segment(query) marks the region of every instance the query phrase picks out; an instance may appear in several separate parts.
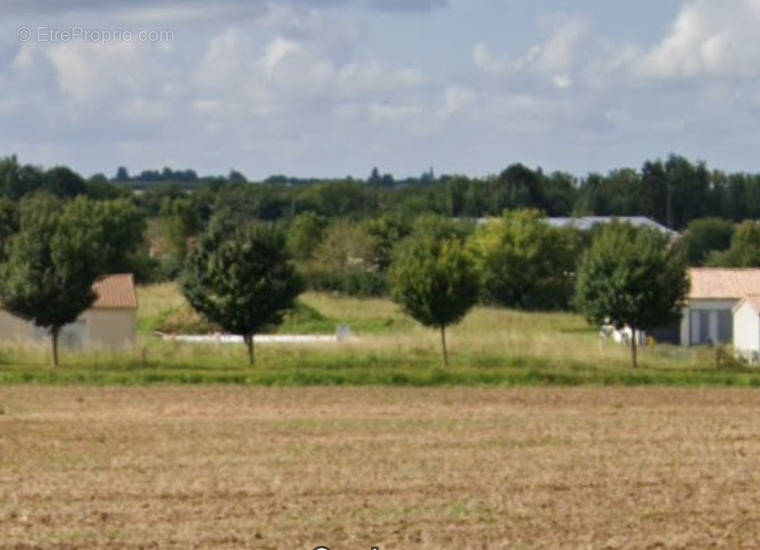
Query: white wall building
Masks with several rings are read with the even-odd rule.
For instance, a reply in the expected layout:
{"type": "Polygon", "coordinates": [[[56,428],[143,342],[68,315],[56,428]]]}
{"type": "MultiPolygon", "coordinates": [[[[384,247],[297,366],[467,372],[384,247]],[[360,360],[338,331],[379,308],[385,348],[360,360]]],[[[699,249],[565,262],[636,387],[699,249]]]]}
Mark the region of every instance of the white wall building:
{"type": "MultiPolygon", "coordinates": [[[[138,305],[133,276],[129,274],[120,274],[103,277],[92,286],[97,296],[93,305],[74,322],[63,327],[59,337],[61,346],[77,349],[123,349],[133,347],[136,341],[137,311],[138,305]]],[[[46,330],[15,316],[0,308],[0,340],[17,342],[46,340],[49,336],[46,330]]]]}
{"type": "Polygon", "coordinates": [[[680,344],[685,345],[722,344],[732,343],[737,321],[734,318],[734,308],[746,297],[760,295],[760,269],[691,268],[689,272],[691,281],[691,287],[680,325],[680,344]]]}
{"type": "Polygon", "coordinates": [[[753,362],[757,361],[760,356],[760,296],[750,296],[740,301],[735,307],[733,311],[733,343],[734,349],[737,353],[753,362]]]}

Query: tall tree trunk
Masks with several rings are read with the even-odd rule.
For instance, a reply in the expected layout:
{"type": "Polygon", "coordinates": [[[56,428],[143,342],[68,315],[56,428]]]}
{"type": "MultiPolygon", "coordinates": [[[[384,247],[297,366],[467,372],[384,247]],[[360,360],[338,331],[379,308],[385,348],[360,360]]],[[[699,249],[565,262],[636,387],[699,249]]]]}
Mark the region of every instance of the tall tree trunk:
{"type": "Polygon", "coordinates": [[[58,358],[58,342],[60,327],[53,327],[51,330],[52,355],[53,366],[57,367],[59,365],[58,358]]]}
{"type": "Polygon", "coordinates": [[[632,365],[635,370],[637,367],[637,331],[635,328],[631,328],[631,343],[632,365]]]}
{"type": "Polygon", "coordinates": [[[253,335],[249,334],[243,336],[247,349],[249,361],[249,365],[252,366],[254,365],[255,356],[254,355],[254,348],[253,335]]]}
{"type": "Polygon", "coordinates": [[[440,330],[441,342],[444,362],[444,366],[448,367],[448,358],[446,340],[445,331],[445,327],[441,325],[440,330]]]}

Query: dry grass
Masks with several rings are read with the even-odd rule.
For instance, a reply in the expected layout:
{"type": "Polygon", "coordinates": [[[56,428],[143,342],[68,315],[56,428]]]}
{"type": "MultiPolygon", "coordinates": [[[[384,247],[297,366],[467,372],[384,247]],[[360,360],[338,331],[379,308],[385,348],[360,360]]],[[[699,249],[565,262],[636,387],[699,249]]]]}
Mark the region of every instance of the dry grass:
{"type": "Polygon", "coordinates": [[[306,549],[322,544],[338,549],[368,549],[373,543],[384,549],[506,548],[614,549],[619,548],[756,548],[760,535],[760,470],[756,465],[760,446],[760,393],[736,390],[598,389],[351,389],[171,388],[131,389],[45,388],[27,386],[0,389],[0,499],[0,549],[61,548],[207,548],[306,549]]]}
{"type": "MultiPolygon", "coordinates": [[[[627,368],[631,362],[628,347],[609,342],[600,345],[597,329],[588,324],[582,316],[570,313],[545,313],[525,312],[496,308],[476,307],[461,323],[448,329],[448,338],[454,360],[459,356],[467,356],[467,360],[517,356],[549,362],[589,362],[613,368],[627,368]]],[[[331,332],[336,325],[346,324],[355,328],[361,337],[361,341],[343,345],[335,350],[339,356],[348,353],[359,355],[423,357],[436,358],[440,355],[439,332],[422,327],[404,315],[397,305],[387,299],[363,299],[337,296],[324,293],[307,292],[299,298],[300,302],[333,321],[327,324],[331,332]]],[[[169,317],[181,324],[183,320],[200,325],[199,319],[181,295],[173,282],[140,288],[140,326],[155,324],[155,319],[169,317]]],[[[661,368],[697,368],[714,366],[714,358],[712,352],[669,346],[660,346],[640,350],[642,363],[661,368]]]]}

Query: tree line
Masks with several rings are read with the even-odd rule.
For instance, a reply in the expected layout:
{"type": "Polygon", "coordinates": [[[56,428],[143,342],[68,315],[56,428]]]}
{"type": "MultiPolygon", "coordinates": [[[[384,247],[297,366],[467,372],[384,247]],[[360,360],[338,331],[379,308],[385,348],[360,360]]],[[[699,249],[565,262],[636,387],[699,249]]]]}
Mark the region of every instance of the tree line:
{"type": "MultiPolygon", "coordinates": [[[[557,229],[546,224],[537,210],[506,212],[501,219],[469,233],[458,221],[438,216],[422,217],[399,243],[389,258],[388,283],[390,297],[409,315],[424,326],[439,330],[444,367],[449,363],[446,328],[461,321],[476,303],[486,301],[522,307],[553,292],[573,301],[575,307],[591,321],[631,329],[632,366],[637,367],[636,331],[653,329],[678,321],[689,286],[684,245],[672,242],[668,235],[649,227],[638,228],[625,223],[614,222],[597,230],[583,254],[577,255],[581,237],[576,229],[557,229]],[[566,265],[551,264],[550,257],[560,249],[568,255],[566,265]]],[[[185,295],[197,312],[229,333],[241,335],[247,347],[250,365],[254,364],[254,335],[278,324],[304,287],[303,280],[291,259],[285,235],[273,226],[257,223],[242,225],[215,218],[188,256],[180,281],[185,295]]]]}
{"type": "MultiPolygon", "coordinates": [[[[570,214],[650,215],[684,231],[677,247],[691,265],[760,267],[760,226],[753,218],[758,204],[751,198],[759,178],[748,175],[722,175],[678,157],[646,163],[640,171],[622,170],[578,180],[564,173],[549,174],[513,164],[498,176],[481,179],[423,174],[424,183],[391,184],[349,180],[293,185],[284,182],[250,183],[241,175],[212,179],[190,189],[177,182],[135,190],[99,175],[85,179],[65,166],[47,169],[19,163],[15,156],[0,160],[0,262],[3,304],[25,316],[44,302],[51,305],[42,324],[54,333],[91,297],[88,289],[97,277],[110,273],[133,272],[139,281],[186,280],[201,250],[207,252],[237,233],[232,228],[270,232],[267,255],[293,267],[296,279],[290,289],[310,288],[360,296],[385,295],[406,300],[398,285],[403,257],[415,258],[430,250],[442,258],[431,266],[468,266],[477,277],[476,302],[531,310],[582,309],[578,290],[582,260],[590,251],[598,233],[554,228],[545,223],[544,216],[570,214]],[[77,299],[55,301],[74,278],[79,282],[77,299]],[[423,237],[429,239],[417,249],[407,244],[423,237]]],[[[248,248],[218,246],[230,255],[246,255],[248,248]]],[[[188,299],[199,308],[201,291],[186,290],[188,299]]],[[[276,323],[280,309],[274,309],[261,327],[276,323]]],[[[429,293],[446,295],[446,287],[432,286],[429,293]]],[[[432,284],[445,269],[431,272],[428,283],[432,284]]],[[[464,296],[473,296],[472,287],[456,291],[464,296]]]]}
{"type": "MultiPolygon", "coordinates": [[[[384,289],[414,320],[440,331],[444,365],[448,364],[446,328],[462,319],[477,302],[526,309],[558,308],[573,305],[595,322],[607,322],[637,330],[655,328],[675,319],[688,287],[684,245],[670,242],[667,236],[654,229],[613,223],[589,235],[573,228],[552,228],[538,210],[505,211],[501,218],[478,228],[463,221],[435,215],[422,215],[409,227],[394,226],[388,219],[368,225],[368,229],[390,238],[384,245],[374,242],[380,263],[365,266],[360,257],[346,256],[347,263],[363,273],[384,277],[384,289]]],[[[22,201],[14,230],[3,242],[0,264],[0,300],[6,310],[47,330],[51,338],[53,364],[58,365],[58,336],[62,327],[76,320],[96,300],[91,286],[102,275],[127,270],[140,248],[145,225],[136,207],[126,200],[96,201],[81,196],[65,203],[53,195],[40,193],[22,201]]],[[[313,234],[306,230],[320,219],[301,216],[301,230],[287,232],[275,223],[216,215],[188,248],[177,278],[189,303],[203,318],[228,332],[241,336],[247,347],[250,364],[254,362],[254,335],[278,326],[306,285],[304,265],[293,260],[299,248],[311,250],[303,240],[313,234]]],[[[335,237],[325,245],[333,254],[340,244],[355,244],[339,225],[335,237]]],[[[635,341],[632,348],[635,367],[635,341]]]]}
{"type": "Polygon", "coordinates": [[[693,220],[708,217],[719,217],[733,222],[760,218],[760,174],[732,173],[709,169],[704,162],[693,162],[681,156],[671,154],[666,160],[647,160],[639,169],[625,168],[579,176],[564,172],[547,173],[518,164],[510,165],[500,173],[481,178],[433,173],[432,169],[416,177],[397,179],[374,168],[365,179],[343,178],[334,179],[298,178],[276,175],[259,182],[251,182],[241,173],[233,170],[226,176],[199,176],[191,169],[145,170],[133,176],[122,166],[111,179],[100,173],[86,179],[69,168],[60,166],[47,169],[20,163],[14,155],[0,160],[0,196],[16,200],[34,192],[45,191],[60,197],[86,196],[99,199],[115,198],[140,192],[139,203],[152,215],[158,215],[164,197],[189,197],[198,216],[208,219],[212,209],[234,208],[253,218],[269,220],[291,219],[302,212],[313,212],[321,216],[361,218],[391,213],[407,217],[429,212],[445,216],[474,218],[499,215],[505,209],[536,208],[552,216],[590,215],[617,216],[643,215],[673,229],[682,230],[693,220]]]}

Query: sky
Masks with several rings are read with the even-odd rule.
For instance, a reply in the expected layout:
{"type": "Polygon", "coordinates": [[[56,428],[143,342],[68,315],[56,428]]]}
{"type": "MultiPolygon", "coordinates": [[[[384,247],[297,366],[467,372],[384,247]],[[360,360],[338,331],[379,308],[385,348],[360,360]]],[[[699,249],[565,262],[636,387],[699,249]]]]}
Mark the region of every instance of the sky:
{"type": "Polygon", "coordinates": [[[256,180],[276,173],[304,177],[366,177],[374,166],[399,178],[427,171],[480,176],[497,173],[514,162],[577,174],[640,166],[644,161],[676,153],[724,170],[760,172],[760,39],[760,0],[294,0],[274,2],[255,0],[183,1],[111,0],[4,0],[0,26],[0,155],[17,154],[21,162],[46,166],[68,165],[86,175],[101,172],[112,176],[119,165],[129,169],[192,168],[201,174],[225,174],[233,168],[256,180]]]}

